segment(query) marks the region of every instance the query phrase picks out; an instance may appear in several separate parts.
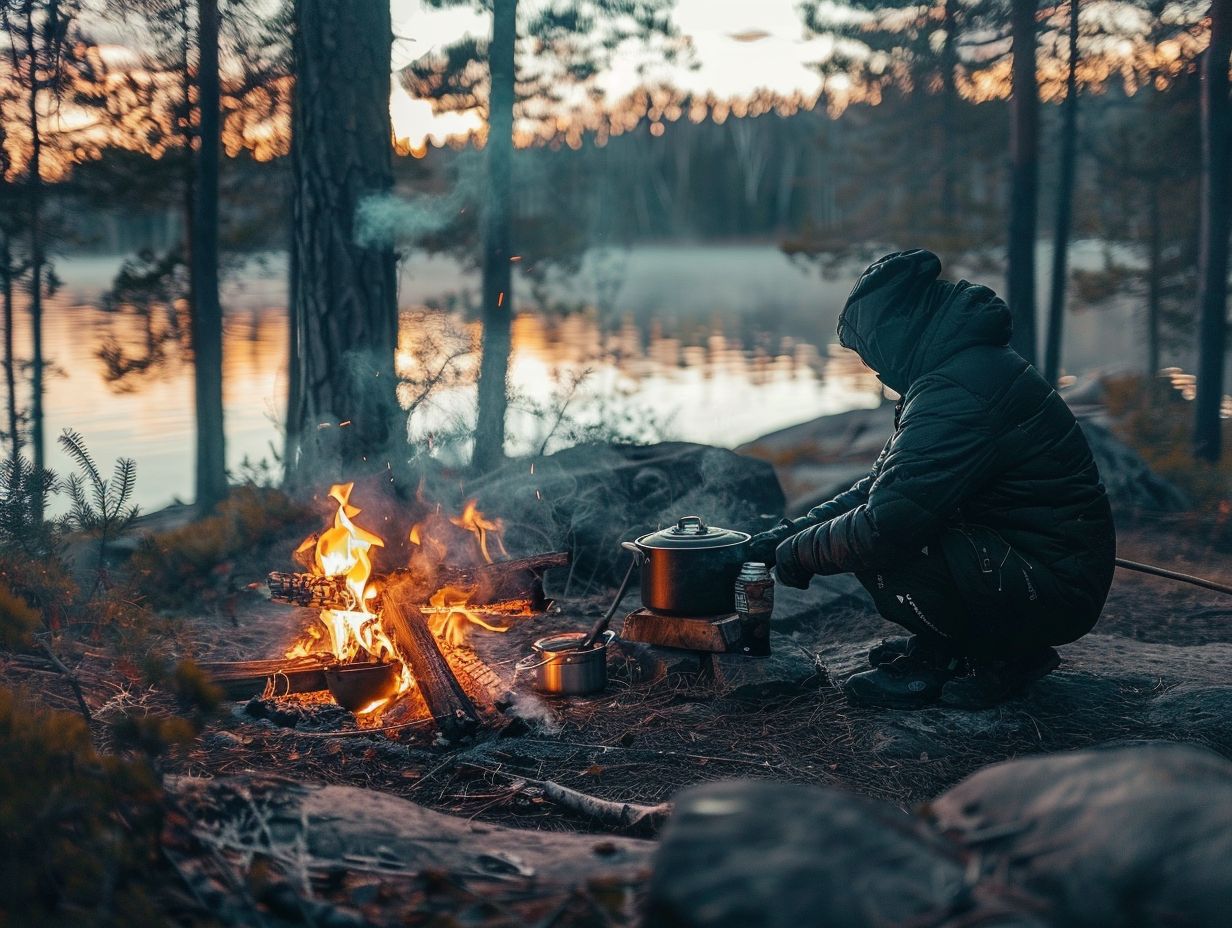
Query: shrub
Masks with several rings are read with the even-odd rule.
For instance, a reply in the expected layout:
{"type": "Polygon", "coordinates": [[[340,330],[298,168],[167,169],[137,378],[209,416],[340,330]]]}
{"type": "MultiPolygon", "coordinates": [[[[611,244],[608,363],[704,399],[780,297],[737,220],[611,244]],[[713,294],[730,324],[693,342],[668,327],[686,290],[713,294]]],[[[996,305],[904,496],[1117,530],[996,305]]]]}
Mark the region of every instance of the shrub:
{"type": "Polygon", "coordinates": [[[6,689],[0,688],[0,865],[0,926],[154,926],[166,923],[152,897],[151,871],[159,867],[160,794],[152,772],[146,761],[98,757],[82,719],[70,714],[31,708],[6,689]]]}
{"type": "Polygon", "coordinates": [[[283,492],[255,487],[236,487],[212,516],[177,529],[149,536],[142,540],[130,563],[133,576],[152,605],[163,607],[180,607],[193,602],[215,582],[216,569],[239,554],[282,537],[289,528],[306,517],[306,511],[283,492]]]}

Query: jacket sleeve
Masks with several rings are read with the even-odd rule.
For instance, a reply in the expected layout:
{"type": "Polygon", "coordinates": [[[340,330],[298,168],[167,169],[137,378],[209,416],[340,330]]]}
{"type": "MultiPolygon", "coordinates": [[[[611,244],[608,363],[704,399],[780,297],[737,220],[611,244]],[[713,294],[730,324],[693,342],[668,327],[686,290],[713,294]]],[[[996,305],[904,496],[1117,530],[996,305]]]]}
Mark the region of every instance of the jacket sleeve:
{"type": "Polygon", "coordinates": [[[879,462],[881,466],[866,489],[866,498],[854,507],[796,535],[792,542],[800,564],[815,574],[831,574],[886,566],[904,553],[917,549],[940,530],[959,504],[988,478],[996,466],[998,444],[988,409],[976,396],[952,381],[932,376],[921,381],[903,410],[900,425],[879,462]]]}

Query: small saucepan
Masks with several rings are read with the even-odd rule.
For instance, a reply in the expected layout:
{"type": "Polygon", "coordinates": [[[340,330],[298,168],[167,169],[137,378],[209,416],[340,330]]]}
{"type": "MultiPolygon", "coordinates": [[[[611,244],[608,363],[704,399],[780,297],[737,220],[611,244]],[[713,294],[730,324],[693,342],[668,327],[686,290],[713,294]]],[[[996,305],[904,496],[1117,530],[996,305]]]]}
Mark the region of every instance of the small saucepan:
{"type": "Polygon", "coordinates": [[[700,516],[691,515],[681,518],[673,527],[641,536],[635,541],[622,543],[640,562],[642,603],[648,609],[668,616],[704,616],[734,612],[734,582],[744,562],[748,559],[751,535],[742,531],[707,526],[700,516]]]}
{"type": "Polygon", "coordinates": [[[532,647],[533,654],[516,664],[517,673],[533,671],[533,688],[542,693],[553,695],[587,695],[602,691],[607,686],[607,646],[615,637],[615,631],[605,631],[590,647],[580,647],[588,636],[586,632],[570,632],[548,636],[535,641],[532,647]]]}

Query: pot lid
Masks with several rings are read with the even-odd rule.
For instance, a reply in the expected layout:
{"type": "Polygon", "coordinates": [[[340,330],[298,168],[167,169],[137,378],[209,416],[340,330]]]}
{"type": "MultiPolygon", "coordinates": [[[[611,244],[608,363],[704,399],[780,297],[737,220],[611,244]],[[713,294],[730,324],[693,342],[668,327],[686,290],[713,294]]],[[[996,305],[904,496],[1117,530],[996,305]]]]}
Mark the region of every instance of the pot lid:
{"type": "Polygon", "coordinates": [[[747,533],[719,527],[707,526],[700,516],[691,515],[683,517],[672,527],[640,537],[637,541],[638,545],[645,548],[660,549],[706,549],[729,546],[746,542],[752,537],[747,533]]]}

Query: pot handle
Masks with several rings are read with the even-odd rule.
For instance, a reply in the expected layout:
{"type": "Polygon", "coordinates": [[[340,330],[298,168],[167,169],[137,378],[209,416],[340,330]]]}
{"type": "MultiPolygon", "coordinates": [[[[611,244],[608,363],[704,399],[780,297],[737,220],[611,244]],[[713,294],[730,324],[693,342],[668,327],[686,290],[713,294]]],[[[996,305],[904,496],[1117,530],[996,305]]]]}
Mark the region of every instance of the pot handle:
{"type": "Polygon", "coordinates": [[[701,517],[697,515],[688,515],[680,518],[675,528],[676,532],[682,534],[686,532],[686,524],[695,525],[697,530],[695,534],[704,535],[708,533],[708,528],[701,517]]]}
{"type": "Polygon", "coordinates": [[[633,541],[623,541],[619,544],[624,549],[632,554],[635,562],[640,565],[644,557],[642,549],[633,541]]]}

